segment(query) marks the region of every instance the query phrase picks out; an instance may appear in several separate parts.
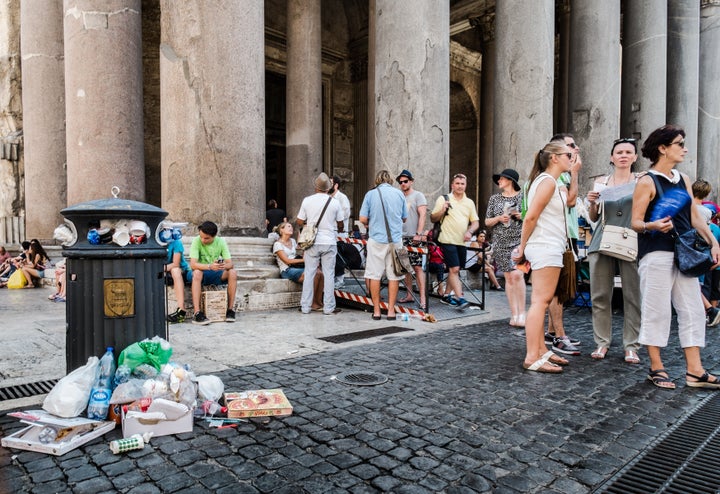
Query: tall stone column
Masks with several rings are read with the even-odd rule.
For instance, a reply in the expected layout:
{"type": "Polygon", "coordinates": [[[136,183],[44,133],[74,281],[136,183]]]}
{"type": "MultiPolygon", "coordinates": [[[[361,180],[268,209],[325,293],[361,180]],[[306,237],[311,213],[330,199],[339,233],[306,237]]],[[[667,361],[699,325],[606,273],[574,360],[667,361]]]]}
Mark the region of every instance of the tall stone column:
{"type": "Polygon", "coordinates": [[[495,29],[496,37],[496,54],[495,58],[496,76],[494,104],[494,160],[497,166],[517,169],[521,177],[528,177],[535,155],[553,134],[554,29],[554,2],[550,0],[537,0],[530,2],[519,0],[504,0],[496,3],[495,29]]]}
{"type": "Polygon", "coordinates": [[[699,73],[699,114],[697,175],[710,181],[713,187],[715,202],[720,198],[720,178],[717,171],[720,166],[720,95],[717,82],[720,78],[720,0],[703,0],[700,13],[700,55],[702,62],[699,73]]]}
{"type": "Polygon", "coordinates": [[[27,238],[52,239],[54,228],[64,220],[58,212],[66,206],[66,170],[64,57],[63,50],[63,12],[61,3],[41,0],[26,0],[20,3],[21,15],[21,43],[23,83],[22,92],[23,101],[26,214],[25,218],[26,234],[27,238]]]}
{"type": "Polygon", "coordinates": [[[700,18],[700,7],[697,0],[668,0],[668,32],[667,55],[668,62],[667,81],[667,122],[679,125],[685,129],[688,146],[688,154],[678,168],[687,173],[692,177],[696,177],[697,167],[698,139],[699,57],[700,47],[699,40],[700,18]]]}
{"type": "Polygon", "coordinates": [[[610,150],[612,142],[620,137],[618,111],[620,100],[620,0],[597,2],[590,0],[574,0],[570,16],[571,27],[569,77],[569,111],[570,125],[568,129],[580,147],[583,163],[580,178],[580,191],[586,191],[590,186],[590,177],[609,173],[610,150]]]}
{"type": "MultiPolygon", "coordinates": [[[[490,109],[490,111],[480,111],[480,139],[479,156],[480,164],[478,173],[479,195],[478,200],[480,204],[486,205],[490,197],[495,191],[495,185],[492,181],[492,175],[503,170],[503,166],[495,161],[493,153],[494,139],[493,133],[494,121],[494,89],[496,82],[495,66],[496,48],[494,14],[487,14],[477,21],[482,34],[481,101],[482,108],[490,109]]],[[[484,211],[479,211],[480,216],[484,219],[484,211]]]]}
{"type": "Polygon", "coordinates": [[[303,198],[313,192],[313,178],[323,171],[322,156],[322,123],[321,4],[320,0],[287,0],[287,69],[286,92],[286,155],[287,213],[289,218],[295,218],[298,212],[303,198]]]}
{"type": "Polygon", "coordinates": [[[255,236],[265,229],[265,92],[264,61],[264,5],[262,0],[205,2],[201,0],[176,1],[162,0],[160,63],[161,85],[161,101],[162,205],[173,219],[187,221],[196,226],[206,220],[217,222],[224,236],[255,236]]]}
{"type": "MultiPolygon", "coordinates": [[[[638,145],[642,147],[642,141],[656,128],[666,123],[667,25],[667,2],[658,2],[651,0],[626,0],[623,18],[623,39],[621,111],[621,134],[625,137],[634,137],[639,140],[638,145]]],[[[647,162],[640,166],[646,168],[647,162]]]]}
{"type": "Polygon", "coordinates": [[[66,103],[67,176],[67,203],[72,204],[100,198],[111,198],[111,188],[118,185],[121,198],[143,201],[145,196],[143,140],[141,0],[64,0],[65,97],[66,103]]]}
{"type": "Polygon", "coordinates": [[[394,177],[404,168],[409,168],[414,174],[416,186],[431,201],[448,190],[449,150],[449,3],[432,0],[419,0],[411,2],[400,2],[393,0],[370,0],[369,122],[370,146],[368,171],[371,185],[378,170],[387,169],[394,177]]]}

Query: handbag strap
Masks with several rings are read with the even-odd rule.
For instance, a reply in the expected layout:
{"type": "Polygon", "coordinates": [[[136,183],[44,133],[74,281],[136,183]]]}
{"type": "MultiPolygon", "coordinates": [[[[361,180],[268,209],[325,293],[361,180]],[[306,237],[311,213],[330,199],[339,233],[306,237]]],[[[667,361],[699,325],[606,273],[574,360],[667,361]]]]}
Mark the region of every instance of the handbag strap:
{"type": "Polygon", "coordinates": [[[560,188],[558,187],[556,182],[557,193],[561,201],[563,217],[564,221],[566,241],[566,250],[572,250],[568,236],[567,219],[566,204],[564,200],[563,202],[562,196],[560,192],[560,188]]]}
{"type": "Polygon", "coordinates": [[[380,191],[380,186],[378,185],[376,189],[380,198],[381,204],[383,210],[383,214],[386,230],[388,241],[388,243],[393,243],[388,221],[385,208],[384,203],[381,192],[380,191]]]}

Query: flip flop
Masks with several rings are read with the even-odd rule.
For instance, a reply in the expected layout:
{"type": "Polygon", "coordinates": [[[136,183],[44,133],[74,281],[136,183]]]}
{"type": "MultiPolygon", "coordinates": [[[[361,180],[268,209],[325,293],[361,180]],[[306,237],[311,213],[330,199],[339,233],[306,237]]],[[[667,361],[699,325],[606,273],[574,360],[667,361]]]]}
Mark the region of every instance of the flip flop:
{"type": "Polygon", "coordinates": [[[553,363],[549,362],[543,357],[542,357],[536,361],[532,364],[528,366],[523,362],[523,368],[526,370],[541,373],[545,373],[558,374],[563,372],[563,368],[553,363]]]}
{"type": "Polygon", "coordinates": [[[630,350],[626,350],[625,354],[624,361],[629,364],[638,364],[640,363],[640,359],[636,351],[630,350]]]}
{"type": "MultiPolygon", "coordinates": [[[[606,347],[601,347],[600,345],[595,351],[590,354],[591,358],[595,360],[600,360],[604,359],[608,350],[606,347]]],[[[639,359],[638,362],[639,364],[639,359]]]]}
{"type": "Polygon", "coordinates": [[[686,372],[686,377],[690,377],[698,380],[696,381],[688,381],[686,378],[686,385],[690,387],[703,388],[716,389],[720,389],[720,379],[714,376],[716,381],[708,381],[711,376],[706,370],[702,376],[697,376],[686,372]]]}
{"type": "Polygon", "coordinates": [[[565,366],[569,365],[569,361],[562,357],[549,350],[542,357],[552,364],[561,366],[565,366]]]}

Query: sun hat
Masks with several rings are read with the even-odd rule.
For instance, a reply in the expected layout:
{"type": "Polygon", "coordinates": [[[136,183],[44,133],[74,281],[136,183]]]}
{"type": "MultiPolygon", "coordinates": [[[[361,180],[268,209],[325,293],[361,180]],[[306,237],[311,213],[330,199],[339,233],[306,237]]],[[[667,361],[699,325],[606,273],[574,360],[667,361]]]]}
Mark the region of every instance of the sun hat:
{"type": "Polygon", "coordinates": [[[414,181],[414,178],[412,174],[409,170],[405,169],[403,169],[400,174],[396,177],[396,181],[399,181],[400,178],[404,176],[408,178],[409,180],[414,181]]]}
{"type": "Polygon", "coordinates": [[[492,175],[494,184],[498,185],[499,178],[503,177],[508,179],[513,182],[513,186],[515,191],[520,191],[520,186],[518,182],[519,180],[519,176],[518,172],[512,169],[504,169],[501,173],[492,175]]]}
{"type": "Polygon", "coordinates": [[[314,182],[315,188],[321,192],[325,192],[329,191],[332,187],[332,183],[330,179],[326,173],[322,172],[317,177],[314,182]]]}

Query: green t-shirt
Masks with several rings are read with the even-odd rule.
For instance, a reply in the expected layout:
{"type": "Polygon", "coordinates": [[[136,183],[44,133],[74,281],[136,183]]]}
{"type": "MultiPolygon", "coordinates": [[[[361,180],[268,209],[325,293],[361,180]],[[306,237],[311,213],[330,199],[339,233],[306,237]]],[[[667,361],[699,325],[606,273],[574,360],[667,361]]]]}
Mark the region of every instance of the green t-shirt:
{"type": "Polygon", "coordinates": [[[190,259],[197,259],[200,264],[210,264],[216,261],[220,256],[224,259],[230,259],[231,257],[226,241],[222,238],[216,236],[211,244],[205,245],[201,242],[201,240],[199,236],[193,239],[190,249],[190,259]]]}

